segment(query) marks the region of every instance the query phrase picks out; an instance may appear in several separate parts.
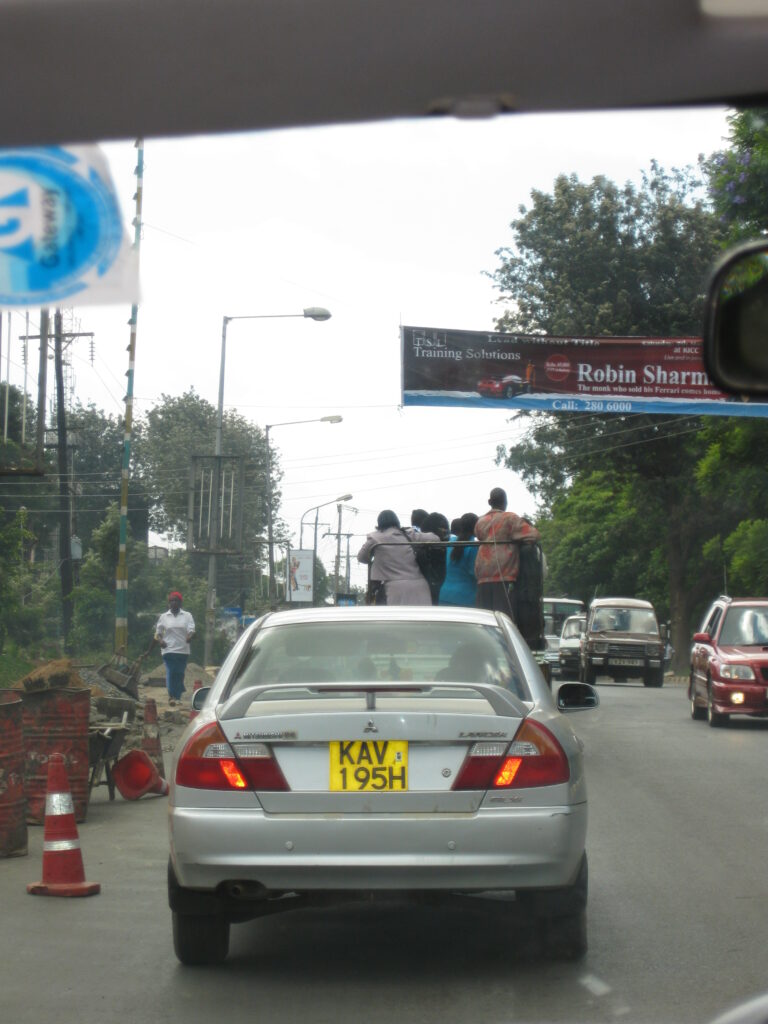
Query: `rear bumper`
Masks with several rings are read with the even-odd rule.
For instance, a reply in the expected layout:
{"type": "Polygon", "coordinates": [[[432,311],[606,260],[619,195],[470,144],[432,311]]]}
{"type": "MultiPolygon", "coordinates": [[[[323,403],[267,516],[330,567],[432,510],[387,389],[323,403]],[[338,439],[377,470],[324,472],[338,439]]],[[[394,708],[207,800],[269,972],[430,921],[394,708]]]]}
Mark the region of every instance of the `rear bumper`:
{"type": "Polygon", "coordinates": [[[586,803],[573,806],[481,809],[474,814],[408,815],[268,815],[259,810],[171,808],[170,817],[171,857],[179,886],[210,891],[229,881],[249,881],[271,892],[367,890],[480,891],[561,887],[571,884],[580,864],[585,845],[587,816],[586,803]]]}

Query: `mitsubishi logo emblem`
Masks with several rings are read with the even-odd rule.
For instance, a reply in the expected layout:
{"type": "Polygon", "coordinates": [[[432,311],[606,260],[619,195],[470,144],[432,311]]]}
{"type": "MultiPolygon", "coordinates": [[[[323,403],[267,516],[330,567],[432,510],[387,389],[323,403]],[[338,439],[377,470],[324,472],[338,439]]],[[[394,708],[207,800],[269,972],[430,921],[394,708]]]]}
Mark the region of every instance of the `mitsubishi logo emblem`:
{"type": "Polygon", "coordinates": [[[373,720],[369,719],[367,724],[364,730],[365,733],[378,733],[378,729],[375,725],[373,720]]]}

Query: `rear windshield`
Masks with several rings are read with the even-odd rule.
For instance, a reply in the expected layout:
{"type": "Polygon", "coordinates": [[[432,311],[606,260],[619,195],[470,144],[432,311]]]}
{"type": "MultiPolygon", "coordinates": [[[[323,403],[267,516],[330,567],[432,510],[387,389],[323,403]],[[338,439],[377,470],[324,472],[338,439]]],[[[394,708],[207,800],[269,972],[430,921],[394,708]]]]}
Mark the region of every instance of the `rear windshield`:
{"type": "Polygon", "coordinates": [[[591,627],[592,632],[618,632],[652,634],[658,635],[658,624],[653,609],[637,608],[625,608],[616,606],[598,609],[595,613],[591,627]]]}
{"type": "Polygon", "coordinates": [[[469,623],[445,622],[340,622],[298,623],[263,628],[255,634],[253,644],[229,693],[265,683],[372,682],[440,683],[445,681],[494,684],[509,690],[523,700],[531,700],[522,668],[500,628],[469,623]]]}
{"type": "Polygon", "coordinates": [[[584,626],[584,620],[574,619],[568,619],[563,628],[562,639],[567,639],[578,638],[583,630],[584,626]]]}
{"type": "Polygon", "coordinates": [[[720,645],[755,645],[759,646],[768,644],[768,608],[761,606],[753,607],[744,606],[730,608],[726,613],[720,637],[720,645]]]}

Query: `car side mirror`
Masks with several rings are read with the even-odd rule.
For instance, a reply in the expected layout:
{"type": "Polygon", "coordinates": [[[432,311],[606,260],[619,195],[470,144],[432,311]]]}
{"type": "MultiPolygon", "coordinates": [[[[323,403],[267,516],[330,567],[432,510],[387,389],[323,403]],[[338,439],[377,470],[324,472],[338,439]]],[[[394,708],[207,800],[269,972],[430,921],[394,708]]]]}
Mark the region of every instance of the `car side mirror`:
{"type": "Polygon", "coordinates": [[[711,643],[711,637],[709,633],[705,632],[701,632],[693,634],[693,643],[711,643]]]}
{"type": "Polygon", "coordinates": [[[197,711],[201,710],[210,691],[211,686],[198,688],[194,693],[192,699],[192,709],[197,711]]]}
{"type": "Polygon", "coordinates": [[[724,391],[735,394],[768,396],[768,242],[761,240],[743,244],[728,252],[714,267],[707,290],[703,336],[703,357],[706,370],[713,382],[724,391]]]}
{"type": "Polygon", "coordinates": [[[557,705],[559,710],[563,712],[570,712],[591,709],[599,706],[599,695],[595,687],[584,683],[569,682],[561,685],[557,693],[557,705]]]}
{"type": "Polygon", "coordinates": [[[662,624],[660,627],[660,636],[662,640],[666,641],[668,637],[668,628],[667,624],[662,624]]]}

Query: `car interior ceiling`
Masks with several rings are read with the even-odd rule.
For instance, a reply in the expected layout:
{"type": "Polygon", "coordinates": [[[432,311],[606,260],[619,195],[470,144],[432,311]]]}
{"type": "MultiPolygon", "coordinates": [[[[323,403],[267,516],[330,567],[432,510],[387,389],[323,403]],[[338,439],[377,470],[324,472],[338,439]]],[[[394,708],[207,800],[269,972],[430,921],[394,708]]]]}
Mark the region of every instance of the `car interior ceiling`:
{"type": "Polygon", "coordinates": [[[768,19],[708,17],[699,0],[622,0],[618,18],[615,0],[549,0],[536,4],[511,4],[494,0],[419,0],[321,0],[217,0],[216,4],[189,0],[112,0],[107,4],[84,0],[11,0],[0,6],[0,88],[6,101],[0,109],[0,144],[9,146],[247,130],[434,115],[485,116],[507,111],[587,110],[728,101],[736,97],[764,99],[764,58],[768,33],[768,19]],[[75,74],[68,56],[81,54],[75,74]]]}

